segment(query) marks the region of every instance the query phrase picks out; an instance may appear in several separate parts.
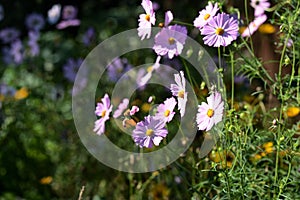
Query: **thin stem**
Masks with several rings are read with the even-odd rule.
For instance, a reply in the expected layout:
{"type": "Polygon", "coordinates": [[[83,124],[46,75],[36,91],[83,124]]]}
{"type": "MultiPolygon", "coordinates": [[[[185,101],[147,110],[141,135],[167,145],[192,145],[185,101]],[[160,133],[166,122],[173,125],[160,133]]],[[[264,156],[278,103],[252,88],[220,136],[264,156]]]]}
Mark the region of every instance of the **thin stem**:
{"type": "Polygon", "coordinates": [[[230,54],[231,70],[231,109],[235,108],[234,107],[234,70],[235,72],[234,65],[234,56],[232,51],[230,49],[230,54]]]}
{"type": "Polygon", "coordinates": [[[189,26],[194,27],[194,25],[189,23],[179,21],[173,20],[172,23],[177,24],[179,24],[189,26]]]}

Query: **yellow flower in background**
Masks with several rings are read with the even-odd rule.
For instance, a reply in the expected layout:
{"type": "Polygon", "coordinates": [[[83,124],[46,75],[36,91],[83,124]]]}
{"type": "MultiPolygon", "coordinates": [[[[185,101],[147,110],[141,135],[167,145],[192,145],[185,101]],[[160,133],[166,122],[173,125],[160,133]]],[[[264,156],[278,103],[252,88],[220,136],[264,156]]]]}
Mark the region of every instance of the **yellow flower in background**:
{"type": "Polygon", "coordinates": [[[170,190],[163,184],[161,183],[159,184],[154,185],[150,191],[150,192],[149,196],[150,194],[151,199],[156,200],[168,200],[169,198],[170,190]]]}
{"type": "Polygon", "coordinates": [[[286,112],[286,115],[289,117],[293,117],[297,116],[300,112],[300,108],[298,107],[289,107],[286,112]]]}
{"type": "Polygon", "coordinates": [[[265,154],[268,154],[273,152],[274,150],[273,146],[273,142],[268,142],[264,144],[263,145],[263,146],[265,154]]]}
{"type": "Polygon", "coordinates": [[[214,152],[210,153],[209,157],[212,161],[217,163],[221,163],[223,168],[227,168],[225,167],[231,168],[234,160],[235,158],[234,154],[230,151],[220,150],[222,151],[216,151],[218,152],[212,151],[214,152]]]}
{"type": "Polygon", "coordinates": [[[4,95],[0,94],[0,101],[4,101],[5,97],[4,95]]]}
{"type": "Polygon", "coordinates": [[[53,178],[50,176],[46,176],[48,177],[44,177],[40,179],[40,183],[44,185],[50,184],[52,182],[53,178]]]}
{"type": "Polygon", "coordinates": [[[264,24],[262,24],[258,29],[259,32],[265,34],[272,34],[276,32],[276,30],[275,26],[272,25],[268,23],[264,24]]]}
{"type": "Polygon", "coordinates": [[[14,97],[16,100],[20,100],[25,98],[28,97],[29,93],[27,89],[24,87],[22,87],[22,88],[16,91],[14,95],[14,97]]]}

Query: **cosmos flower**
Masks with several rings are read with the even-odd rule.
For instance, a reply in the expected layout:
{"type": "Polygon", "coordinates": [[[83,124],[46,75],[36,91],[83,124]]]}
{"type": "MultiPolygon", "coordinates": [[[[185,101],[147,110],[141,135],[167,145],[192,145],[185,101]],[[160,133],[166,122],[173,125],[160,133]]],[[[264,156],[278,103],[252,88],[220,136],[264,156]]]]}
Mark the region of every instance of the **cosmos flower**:
{"type": "Polygon", "coordinates": [[[173,15],[171,11],[167,11],[165,14],[165,19],[164,23],[159,23],[159,27],[162,27],[160,28],[164,27],[168,27],[168,26],[173,19],[173,15]]]}
{"type": "Polygon", "coordinates": [[[164,27],[155,37],[155,43],[153,47],[154,50],[157,54],[162,56],[167,55],[171,60],[174,56],[176,56],[180,55],[183,49],[187,35],[187,31],[186,27],[178,25],[174,25],[172,26],[164,27]]]}
{"type": "Polygon", "coordinates": [[[3,43],[7,44],[12,42],[17,39],[20,35],[20,32],[15,28],[9,27],[11,28],[6,28],[1,30],[0,33],[0,39],[1,39],[3,43]]]}
{"type": "Polygon", "coordinates": [[[113,118],[117,118],[121,116],[127,108],[129,103],[129,99],[125,98],[124,98],[120,104],[119,104],[117,109],[114,111],[113,118]]]}
{"type": "Polygon", "coordinates": [[[270,2],[269,4],[268,0],[251,0],[250,6],[251,5],[254,9],[254,13],[255,17],[262,15],[266,9],[270,7],[270,2]]]}
{"type": "Polygon", "coordinates": [[[131,110],[130,111],[130,115],[132,116],[139,111],[139,107],[137,106],[132,106],[131,110]]]}
{"type": "Polygon", "coordinates": [[[167,128],[166,130],[164,121],[154,119],[153,116],[148,116],[144,118],[144,121],[138,122],[135,129],[133,131],[132,137],[135,143],[141,147],[152,148],[154,143],[156,147],[157,146],[159,145],[163,138],[165,138],[168,133],[167,128]]]}
{"type": "Polygon", "coordinates": [[[186,85],[186,84],[183,71],[180,71],[180,74],[176,74],[174,75],[176,84],[171,84],[171,89],[170,87],[173,96],[176,96],[178,101],[178,108],[180,111],[181,117],[183,117],[185,113],[185,109],[187,101],[187,93],[185,89],[186,85]]]}
{"type": "Polygon", "coordinates": [[[44,27],[45,23],[44,17],[41,14],[33,13],[28,16],[27,17],[25,22],[26,26],[29,30],[38,31],[39,31],[44,27]]]}
{"type": "Polygon", "coordinates": [[[93,27],[89,27],[85,33],[84,33],[82,37],[82,41],[85,46],[89,46],[91,43],[95,38],[95,29],[93,27]]]}
{"type": "Polygon", "coordinates": [[[209,46],[219,47],[222,46],[228,46],[232,41],[236,39],[239,33],[238,32],[239,28],[238,25],[238,21],[229,15],[224,13],[222,13],[213,17],[201,30],[201,34],[206,36],[203,39],[205,44],[209,46]]]}
{"type": "Polygon", "coordinates": [[[158,56],[156,59],[155,64],[151,66],[150,65],[147,69],[147,73],[143,76],[140,78],[139,82],[139,86],[143,86],[149,81],[152,76],[152,73],[160,67],[160,62],[159,64],[161,57],[162,56],[158,56]]]}
{"type": "Polygon", "coordinates": [[[122,76],[124,74],[132,68],[132,65],[129,64],[127,59],[125,58],[116,58],[107,66],[108,74],[109,79],[113,82],[117,82],[122,76]]]}
{"type": "Polygon", "coordinates": [[[112,108],[113,107],[110,103],[110,99],[108,95],[109,94],[105,94],[103,98],[101,99],[102,103],[97,103],[96,110],[95,109],[95,114],[101,118],[95,121],[95,125],[93,131],[97,133],[95,134],[102,135],[105,131],[105,123],[109,118],[110,112],[111,114],[112,108]]]}
{"type": "Polygon", "coordinates": [[[152,2],[149,0],[143,0],[141,4],[144,9],[146,13],[147,14],[140,14],[139,17],[139,26],[137,30],[138,30],[138,36],[142,38],[140,39],[143,40],[147,35],[147,39],[149,39],[151,35],[151,26],[155,24],[156,19],[155,17],[155,13],[153,9],[152,2]]]}
{"type": "Polygon", "coordinates": [[[51,24],[55,24],[58,20],[60,17],[61,9],[61,5],[59,4],[55,4],[55,6],[54,4],[50,10],[48,10],[48,22],[51,24]]]}
{"type": "Polygon", "coordinates": [[[78,59],[70,58],[66,61],[68,62],[63,66],[63,69],[64,77],[71,82],[74,82],[75,80],[76,75],[78,70],[79,70],[79,68],[83,61],[82,59],[78,59]]]}
{"type": "Polygon", "coordinates": [[[216,2],[214,5],[210,2],[209,2],[205,9],[199,12],[199,16],[194,20],[194,26],[200,29],[205,25],[207,24],[210,19],[212,19],[212,17],[216,15],[217,11],[219,10],[218,5],[216,2]]]}
{"type": "Polygon", "coordinates": [[[155,119],[164,121],[165,123],[170,122],[173,118],[175,114],[175,112],[173,111],[177,103],[174,97],[172,97],[167,99],[166,99],[163,104],[161,104],[158,106],[156,115],[154,117],[155,119]]]}
{"type": "Polygon", "coordinates": [[[203,102],[198,107],[198,112],[196,118],[197,125],[199,130],[204,130],[208,131],[215,125],[222,120],[224,106],[224,102],[222,101],[221,94],[217,92],[213,92],[208,98],[207,96],[207,103],[203,102]]]}
{"type": "Polygon", "coordinates": [[[243,29],[245,30],[241,30],[241,36],[244,37],[248,37],[252,35],[260,26],[261,25],[267,20],[267,16],[264,14],[262,15],[257,17],[251,22],[250,23],[246,28],[243,29]]]}
{"type": "Polygon", "coordinates": [[[64,20],[62,21],[58,24],[57,24],[56,28],[59,29],[64,29],[71,26],[79,26],[80,24],[80,20],[76,19],[72,19],[70,20],[64,20]]]}

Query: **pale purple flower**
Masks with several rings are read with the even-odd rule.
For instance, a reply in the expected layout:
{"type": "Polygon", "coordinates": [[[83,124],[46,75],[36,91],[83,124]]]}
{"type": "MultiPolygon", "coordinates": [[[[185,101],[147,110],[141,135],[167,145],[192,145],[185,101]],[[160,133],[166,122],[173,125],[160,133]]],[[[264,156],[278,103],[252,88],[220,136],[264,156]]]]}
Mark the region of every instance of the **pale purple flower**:
{"type": "Polygon", "coordinates": [[[251,5],[254,9],[254,13],[255,17],[259,16],[263,14],[264,14],[265,10],[270,7],[271,4],[267,1],[269,0],[251,0],[250,6],[251,5]]]}
{"type": "Polygon", "coordinates": [[[109,64],[107,68],[108,72],[108,76],[111,81],[115,82],[119,80],[122,76],[124,74],[132,68],[132,65],[129,64],[127,59],[125,58],[116,58],[109,64]]]}
{"type": "Polygon", "coordinates": [[[183,49],[187,35],[187,31],[186,27],[178,25],[174,25],[172,26],[164,27],[155,37],[155,43],[153,47],[154,50],[157,54],[162,56],[167,55],[171,60],[174,56],[176,56],[180,55],[183,49]]]}
{"type": "Polygon", "coordinates": [[[30,52],[29,52],[31,56],[36,56],[38,55],[40,51],[39,47],[38,42],[37,42],[40,36],[39,32],[33,31],[29,31],[29,36],[28,45],[30,49],[30,52]]]}
{"type": "Polygon", "coordinates": [[[17,40],[11,43],[10,53],[13,59],[16,64],[21,64],[23,62],[24,54],[23,49],[23,45],[21,41],[22,40],[17,40]]]}
{"type": "Polygon", "coordinates": [[[210,2],[209,2],[205,9],[199,12],[199,16],[194,20],[194,25],[195,27],[200,29],[208,23],[208,21],[212,19],[216,14],[219,9],[218,7],[218,3],[215,3],[214,5],[210,2]]]}
{"type": "Polygon", "coordinates": [[[175,112],[173,111],[177,103],[174,97],[173,97],[166,99],[163,104],[161,104],[158,106],[156,115],[153,117],[156,119],[161,120],[167,123],[168,122],[170,122],[173,118],[175,114],[175,112]]]}
{"type": "Polygon", "coordinates": [[[267,16],[264,14],[262,15],[261,15],[257,17],[251,22],[250,23],[241,34],[242,37],[248,37],[252,35],[259,27],[261,25],[267,20],[267,16]]]}
{"type": "Polygon", "coordinates": [[[165,18],[164,25],[166,27],[169,25],[172,20],[173,22],[173,17],[174,19],[172,12],[171,11],[167,11],[165,14],[165,18]]]}
{"type": "Polygon", "coordinates": [[[147,69],[147,73],[143,76],[140,78],[139,83],[140,86],[144,86],[150,79],[152,77],[152,73],[160,67],[160,62],[159,64],[161,57],[162,56],[158,56],[156,59],[156,61],[154,65],[148,67],[147,69]]]}
{"type": "Polygon", "coordinates": [[[61,12],[61,5],[59,4],[55,4],[55,6],[54,4],[50,10],[48,10],[48,22],[51,24],[55,24],[58,20],[60,18],[61,12]]]}
{"type": "Polygon", "coordinates": [[[85,46],[89,46],[91,43],[95,38],[95,29],[93,27],[89,27],[85,33],[84,33],[82,37],[82,41],[85,46]]]}
{"type": "Polygon", "coordinates": [[[45,23],[44,17],[41,14],[33,13],[28,16],[27,17],[25,22],[26,26],[29,30],[38,31],[39,31],[44,27],[45,23]]]}
{"type": "Polygon", "coordinates": [[[207,98],[207,103],[203,102],[198,107],[198,112],[196,118],[197,125],[199,130],[204,130],[208,131],[215,125],[221,121],[222,121],[224,107],[224,103],[222,100],[221,94],[218,92],[214,92],[208,97],[207,98]]]}
{"type": "Polygon", "coordinates": [[[131,111],[130,109],[130,114],[132,117],[135,113],[139,112],[139,107],[137,106],[132,106],[131,111]]]}
{"type": "Polygon", "coordinates": [[[239,30],[238,21],[229,15],[224,13],[222,13],[213,17],[201,30],[201,34],[206,36],[203,39],[205,44],[209,46],[219,47],[222,46],[228,46],[234,39],[235,41],[238,35],[239,35],[238,30],[239,30]]]}
{"type": "Polygon", "coordinates": [[[64,29],[71,26],[79,26],[80,24],[80,20],[78,19],[72,19],[68,20],[64,20],[62,21],[58,24],[56,26],[57,29],[64,29]]]}
{"type": "Polygon", "coordinates": [[[96,110],[95,109],[95,114],[101,118],[95,121],[95,125],[93,131],[97,133],[95,134],[102,135],[105,131],[105,123],[109,118],[110,112],[111,114],[112,108],[113,107],[110,103],[110,99],[108,95],[109,94],[105,94],[103,98],[101,99],[102,103],[97,103],[96,110]]]}
{"type": "Polygon", "coordinates": [[[11,54],[10,47],[4,46],[1,50],[3,62],[6,64],[10,64],[13,63],[13,58],[11,54]]]}
{"type": "Polygon", "coordinates": [[[1,30],[0,33],[0,39],[1,39],[3,43],[8,44],[6,43],[10,43],[17,39],[20,35],[20,33],[16,28],[12,28],[12,27],[10,28],[6,28],[1,30]]]}
{"type": "Polygon", "coordinates": [[[183,71],[180,71],[180,74],[176,74],[174,75],[176,84],[171,84],[171,88],[172,95],[177,97],[178,104],[178,108],[180,111],[181,117],[183,117],[185,113],[185,109],[187,101],[187,99],[186,84],[183,71]]]}
{"type": "Polygon", "coordinates": [[[129,99],[128,98],[124,98],[120,104],[119,104],[117,109],[114,111],[113,118],[117,118],[121,116],[127,108],[129,103],[129,99]]]}
{"type": "Polygon", "coordinates": [[[154,119],[153,116],[148,116],[144,118],[144,121],[138,122],[135,129],[133,131],[132,137],[135,143],[141,147],[151,148],[154,146],[152,145],[158,146],[163,139],[167,136],[168,132],[166,128],[165,127],[165,122],[163,121],[154,119]]]}
{"type": "Polygon", "coordinates": [[[64,20],[68,20],[75,19],[77,15],[78,11],[77,8],[73,7],[75,6],[69,5],[67,5],[63,7],[62,15],[62,19],[64,20]]]}
{"type": "Polygon", "coordinates": [[[78,70],[79,70],[81,63],[82,65],[83,60],[82,59],[78,59],[70,58],[66,61],[68,62],[63,66],[63,69],[64,77],[71,82],[74,82],[75,80],[76,75],[78,70]]]}
{"type": "Polygon", "coordinates": [[[138,36],[142,38],[140,39],[143,40],[147,35],[147,39],[149,39],[151,35],[151,29],[152,25],[154,25],[156,20],[155,15],[155,13],[153,9],[152,2],[149,0],[143,0],[141,4],[144,9],[146,13],[147,14],[140,14],[139,17],[139,26],[137,30],[138,30],[138,36]]]}
{"type": "Polygon", "coordinates": [[[2,95],[11,97],[14,96],[14,95],[16,91],[16,89],[12,87],[7,85],[8,84],[2,83],[0,83],[0,94],[2,95]]]}

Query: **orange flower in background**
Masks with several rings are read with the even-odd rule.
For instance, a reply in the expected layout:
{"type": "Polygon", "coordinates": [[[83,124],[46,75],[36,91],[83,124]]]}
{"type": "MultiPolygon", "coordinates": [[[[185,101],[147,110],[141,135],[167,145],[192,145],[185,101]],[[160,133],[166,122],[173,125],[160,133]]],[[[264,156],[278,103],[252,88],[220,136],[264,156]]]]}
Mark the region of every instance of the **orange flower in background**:
{"type": "Polygon", "coordinates": [[[272,34],[276,32],[276,30],[275,26],[272,25],[268,23],[264,24],[262,24],[258,29],[259,32],[265,34],[272,34]]]}
{"type": "Polygon", "coordinates": [[[46,185],[51,183],[53,179],[51,176],[46,176],[48,177],[44,177],[40,179],[40,183],[43,185],[46,185]]]}
{"type": "Polygon", "coordinates": [[[300,108],[298,107],[289,107],[286,112],[287,117],[293,117],[297,116],[300,112],[300,108]]]}
{"type": "Polygon", "coordinates": [[[25,98],[28,97],[29,93],[27,89],[24,87],[22,87],[22,88],[16,91],[14,95],[14,97],[16,100],[20,100],[25,98]]]}
{"type": "Polygon", "coordinates": [[[209,156],[210,160],[212,160],[212,161],[217,163],[221,162],[223,168],[227,168],[225,167],[231,168],[234,160],[235,159],[235,155],[232,153],[234,152],[222,150],[218,152],[213,151],[209,156]]]}
{"type": "Polygon", "coordinates": [[[155,185],[154,185],[151,190],[150,192],[150,196],[151,196],[153,200],[168,200],[169,198],[170,191],[164,184],[160,183],[155,185]]]}

